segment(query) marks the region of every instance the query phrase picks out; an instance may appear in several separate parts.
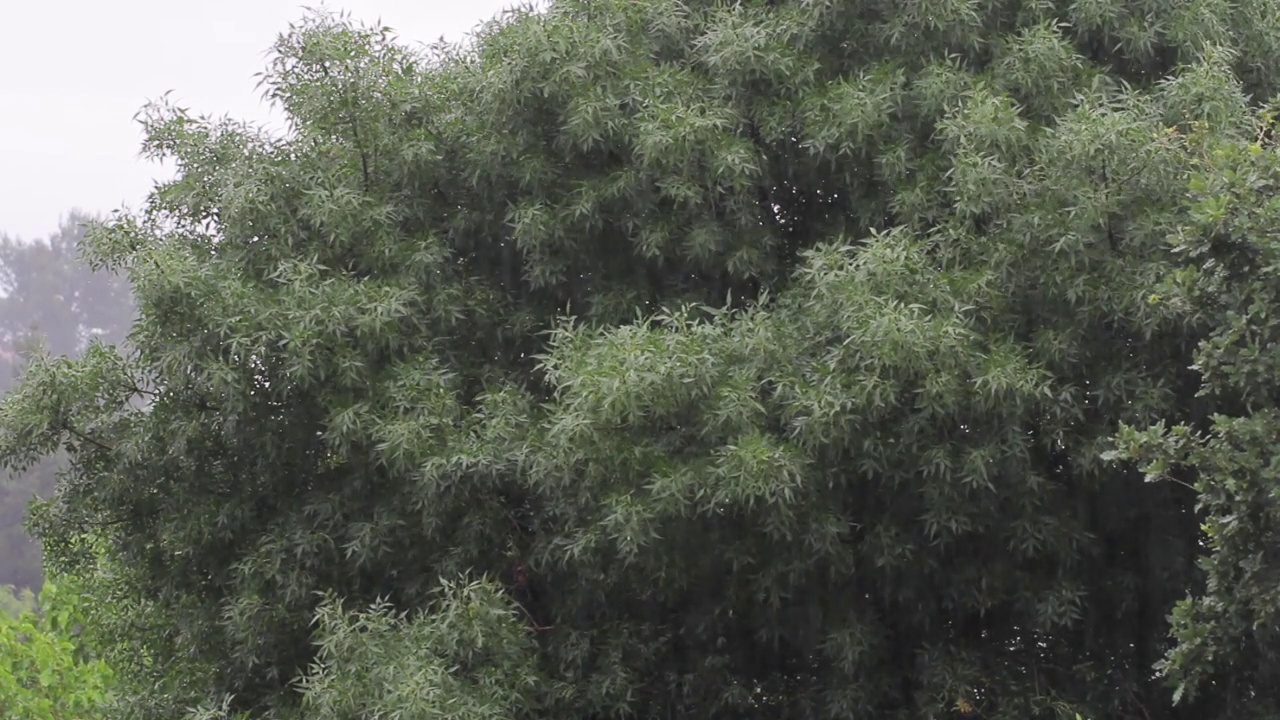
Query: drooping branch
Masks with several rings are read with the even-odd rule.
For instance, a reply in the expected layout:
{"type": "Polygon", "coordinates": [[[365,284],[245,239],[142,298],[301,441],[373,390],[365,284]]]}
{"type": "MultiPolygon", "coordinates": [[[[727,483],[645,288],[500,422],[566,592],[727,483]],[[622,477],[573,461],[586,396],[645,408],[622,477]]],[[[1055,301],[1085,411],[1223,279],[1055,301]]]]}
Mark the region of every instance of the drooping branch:
{"type": "Polygon", "coordinates": [[[86,442],[108,453],[114,453],[115,449],[111,446],[78,430],[70,425],[70,423],[64,421],[59,428],[82,442],[86,442]]]}

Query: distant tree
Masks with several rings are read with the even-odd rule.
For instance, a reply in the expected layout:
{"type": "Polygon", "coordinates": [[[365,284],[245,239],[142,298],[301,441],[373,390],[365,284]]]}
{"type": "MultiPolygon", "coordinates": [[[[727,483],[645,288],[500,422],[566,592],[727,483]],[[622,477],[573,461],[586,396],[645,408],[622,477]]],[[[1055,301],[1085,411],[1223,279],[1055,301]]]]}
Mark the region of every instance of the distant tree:
{"type": "Polygon", "coordinates": [[[25,527],[29,503],[35,498],[49,498],[56,487],[56,475],[63,455],[60,453],[43,459],[36,465],[21,473],[4,473],[0,478],[0,584],[12,585],[18,588],[37,589],[42,585],[41,559],[39,544],[30,536],[25,527]]]}
{"type": "Polygon", "coordinates": [[[1227,720],[1280,717],[1274,455],[1276,253],[1280,156],[1259,112],[1280,84],[1280,2],[1087,2],[562,0],[484,27],[474,47],[410,51],[381,30],[314,15],[280,38],[265,87],[292,122],[285,136],[159,104],[146,112],[147,151],[181,168],[138,215],[119,215],[89,239],[94,262],[128,272],[140,309],[126,349],[94,344],[79,358],[39,358],[0,408],[0,457],[19,470],[61,448],[72,460],[55,496],[33,518],[51,569],[84,583],[87,626],[115,641],[124,717],[362,718],[1037,719],[1227,720]]]}
{"type": "MultiPolygon", "coordinates": [[[[127,279],[109,273],[95,272],[78,256],[86,228],[94,219],[80,212],[71,212],[57,232],[42,240],[24,241],[0,234],[0,391],[7,391],[34,354],[47,351],[56,355],[75,355],[84,349],[93,337],[117,344],[125,338],[134,314],[127,279]]],[[[60,453],[45,459],[22,474],[5,473],[0,476],[0,583],[37,590],[42,584],[39,547],[23,528],[29,502],[36,497],[49,497],[54,490],[57,473],[66,458],[60,453]]]]}
{"type": "Polygon", "coordinates": [[[86,229],[96,218],[74,210],[62,222],[58,231],[41,240],[25,241],[0,234],[0,336],[5,351],[12,356],[27,337],[34,334],[40,338],[49,352],[58,355],[72,355],[84,349],[91,338],[98,337],[115,344],[124,340],[132,321],[134,312],[127,279],[110,273],[95,272],[79,256],[86,229]]]}
{"type": "Polygon", "coordinates": [[[25,612],[31,612],[36,610],[36,594],[28,587],[19,588],[11,585],[0,586],[0,611],[15,619],[25,612]]]}

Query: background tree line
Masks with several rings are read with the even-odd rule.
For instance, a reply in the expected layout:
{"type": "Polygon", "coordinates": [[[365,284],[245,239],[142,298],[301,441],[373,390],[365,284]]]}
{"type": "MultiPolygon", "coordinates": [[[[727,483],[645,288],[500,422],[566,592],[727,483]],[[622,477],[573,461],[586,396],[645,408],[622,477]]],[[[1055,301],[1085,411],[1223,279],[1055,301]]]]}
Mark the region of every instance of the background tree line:
{"type": "MultiPolygon", "coordinates": [[[[0,393],[8,392],[34,354],[43,351],[56,356],[76,356],[96,337],[117,345],[124,340],[134,317],[127,279],[107,273],[94,273],[78,254],[90,216],[74,211],[63,220],[58,231],[43,239],[25,240],[0,234],[0,393]]],[[[58,470],[64,467],[65,456],[58,452],[22,473],[6,472],[0,484],[0,582],[22,606],[31,606],[42,584],[39,548],[23,527],[30,499],[52,495],[58,470]]]]}

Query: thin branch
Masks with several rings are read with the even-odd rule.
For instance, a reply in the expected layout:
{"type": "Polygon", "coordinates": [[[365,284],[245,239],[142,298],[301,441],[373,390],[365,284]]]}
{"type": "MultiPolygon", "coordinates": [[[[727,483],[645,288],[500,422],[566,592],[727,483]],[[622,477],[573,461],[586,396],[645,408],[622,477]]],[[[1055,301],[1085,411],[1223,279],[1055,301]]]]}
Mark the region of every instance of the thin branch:
{"type": "Polygon", "coordinates": [[[87,442],[97,447],[102,450],[111,453],[115,453],[114,448],[92,437],[85,434],[70,426],[70,424],[64,422],[61,429],[83,442],[87,442]]]}

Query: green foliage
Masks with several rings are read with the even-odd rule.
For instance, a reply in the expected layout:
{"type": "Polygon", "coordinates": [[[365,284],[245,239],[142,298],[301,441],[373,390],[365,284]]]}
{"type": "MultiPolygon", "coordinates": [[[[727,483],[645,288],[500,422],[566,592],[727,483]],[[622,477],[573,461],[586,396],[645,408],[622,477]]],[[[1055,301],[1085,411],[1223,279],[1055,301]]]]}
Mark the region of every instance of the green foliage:
{"type": "Polygon", "coordinates": [[[306,700],[301,717],[316,720],[338,720],[351,717],[397,717],[422,716],[475,719],[506,719],[531,706],[544,683],[536,667],[536,645],[500,587],[475,583],[459,587],[445,583],[438,602],[431,602],[416,618],[408,619],[382,602],[356,615],[346,613],[337,598],[329,599],[317,609],[317,658],[300,683],[306,700]]]}
{"type": "Polygon", "coordinates": [[[147,151],[181,169],[136,216],[118,215],[89,241],[92,262],[127,274],[140,310],[126,350],[95,343],[79,359],[40,358],[0,409],[0,455],[18,469],[62,449],[74,463],[33,521],[53,569],[79,578],[96,602],[86,616],[122,679],[120,717],[344,718],[354,716],[788,718],[1229,718],[1280,713],[1266,628],[1274,627],[1269,502],[1270,321],[1271,147],[1256,137],[1255,105],[1273,97],[1280,74],[1280,6],[1275,2],[758,2],[562,0],[543,13],[514,12],[482,29],[474,46],[411,51],[380,30],[313,15],[280,38],[264,87],[293,123],[285,136],[159,104],[144,114],[147,151]],[[1228,452],[1178,461],[1206,469],[1181,483],[1153,483],[1129,461],[1137,429],[1160,423],[1205,431],[1215,414],[1235,419],[1228,452]],[[1175,694],[1152,669],[1169,651],[1169,612],[1175,610],[1168,675],[1200,692],[1175,694]],[[1203,545],[1197,502],[1222,540],[1203,545]]]}
{"type": "Polygon", "coordinates": [[[1183,142],[1196,154],[1196,170],[1189,181],[1190,225],[1172,239],[1184,262],[1170,268],[1165,284],[1152,300],[1177,307],[1188,319],[1209,329],[1194,358],[1203,383],[1198,393],[1198,412],[1192,421],[1171,425],[1161,422],[1143,430],[1125,427],[1119,439],[1122,456],[1144,461],[1149,480],[1194,484],[1203,518],[1201,544],[1208,552],[1199,561],[1206,575],[1205,587],[1179,603],[1172,616],[1174,636],[1178,642],[1164,662],[1164,671],[1178,682],[1178,697],[1204,692],[1218,674],[1250,689],[1249,702],[1231,709],[1239,717],[1266,717],[1280,700],[1280,668],[1275,632],[1280,616],[1280,572],[1270,550],[1280,538],[1280,473],[1274,448],[1280,425],[1276,344],[1280,339],[1280,246],[1275,237],[1280,214],[1280,150],[1274,138],[1275,109],[1259,112],[1253,136],[1222,138],[1208,125],[1196,127],[1183,142]]]}
{"type": "MultiPolygon", "coordinates": [[[[75,211],[64,220],[59,230],[43,240],[24,242],[0,234],[0,350],[0,391],[7,391],[33,357],[43,352],[71,356],[81,351],[92,336],[115,342],[122,341],[132,320],[133,311],[126,279],[106,273],[96,273],[78,257],[86,227],[93,219],[75,211]]],[[[0,583],[38,590],[42,583],[39,545],[31,539],[24,528],[29,502],[34,498],[48,498],[54,490],[58,470],[65,465],[66,456],[57,452],[21,473],[4,472],[0,477],[0,583]]]]}
{"type": "Polygon", "coordinates": [[[106,717],[105,710],[112,699],[113,675],[109,667],[85,648],[77,637],[81,631],[80,599],[74,585],[46,583],[39,596],[40,611],[26,610],[16,616],[0,612],[0,710],[4,717],[28,720],[89,720],[106,717]]]}

